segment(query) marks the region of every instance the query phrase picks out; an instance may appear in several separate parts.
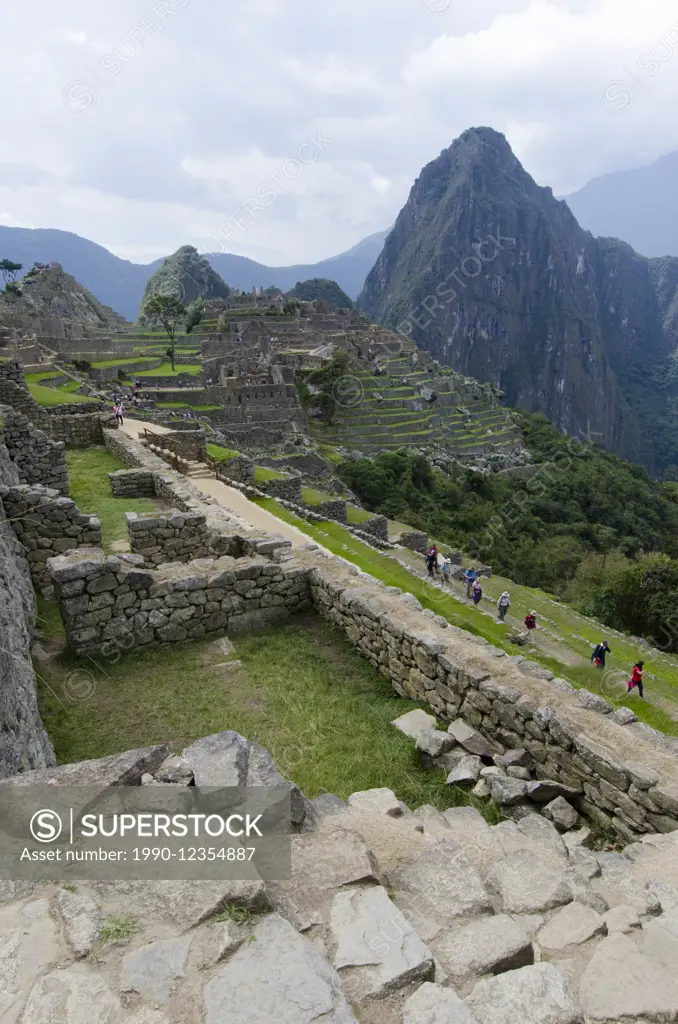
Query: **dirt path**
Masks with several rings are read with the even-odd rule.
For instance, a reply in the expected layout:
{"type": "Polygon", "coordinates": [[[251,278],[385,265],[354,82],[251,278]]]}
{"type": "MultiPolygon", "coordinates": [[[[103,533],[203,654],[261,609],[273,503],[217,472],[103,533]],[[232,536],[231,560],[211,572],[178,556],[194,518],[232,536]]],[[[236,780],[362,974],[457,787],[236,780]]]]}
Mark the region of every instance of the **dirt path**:
{"type": "MultiPolygon", "coordinates": [[[[311,538],[296,527],[285,522],[249,500],[243,493],[213,477],[206,476],[192,479],[198,489],[213,498],[224,508],[256,530],[260,530],[266,533],[280,535],[291,541],[295,547],[307,546],[313,542],[311,538]]],[[[125,417],[122,429],[131,437],[138,439],[142,431],[146,429],[160,435],[170,432],[166,428],[143,421],[138,421],[125,417]]]]}

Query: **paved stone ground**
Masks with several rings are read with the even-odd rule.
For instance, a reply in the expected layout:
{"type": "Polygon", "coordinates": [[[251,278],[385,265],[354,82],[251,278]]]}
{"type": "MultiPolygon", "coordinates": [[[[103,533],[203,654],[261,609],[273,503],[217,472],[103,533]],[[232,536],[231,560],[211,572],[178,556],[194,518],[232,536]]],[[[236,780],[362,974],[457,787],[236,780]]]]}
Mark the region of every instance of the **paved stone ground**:
{"type": "MultiPolygon", "coordinates": [[[[490,827],[473,808],[409,810],[386,788],[353,795],[347,804],[327,794],[310,803],[294,792],[305,823],[292,838],[292,876],[280,882],[137,882],[60,884],[0,882],[0,1017],[4,1024],[403,1024],[635,1024],[678,1020],[678,834],[647,836],[617,855],[587,850],[588,830],[561,834],[538,814],[490,827]]],[[[275,767],[264,751],[233,733],[221,733],[166,759],[164,748],[150,748],[76,766],[80,780],[136,778],[149,785],[185,785],[197,770],[204,785],[231,764],[235,784],[266,784],[275,767]]]]}

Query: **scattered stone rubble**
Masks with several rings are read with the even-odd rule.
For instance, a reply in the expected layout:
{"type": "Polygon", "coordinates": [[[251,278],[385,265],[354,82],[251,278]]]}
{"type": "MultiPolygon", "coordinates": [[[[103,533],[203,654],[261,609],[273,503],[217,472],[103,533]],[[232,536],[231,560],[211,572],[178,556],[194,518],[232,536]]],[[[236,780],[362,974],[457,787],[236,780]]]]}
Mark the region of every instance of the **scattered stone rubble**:
{"type": "MultiPolygon", "coordinates": [[[[619,853],[594,853],[588,828],[560,833],[551,822],[536,813],[491,827],[472,807],[407,809],[387,788],[353,794],[346,803],[330,793],[309,801],[290,783],[295,810],[291,878],[276,881],[84,882],[65,888],[57,883],[0,883],[0,1012],[10,1024],[257,1024],[562,1024],[641,1024],[678,1020],[678,834],[645,836],[619,853]],[[110,941],[109,921],[132,922],[117,941],[110,941]]],[[[0,785],[29,785],[36,783],[186,785],[285,785],[268,753],[232,731],[201,739],[174,755],[161,746],[17,776],[0,785]]],[[[413,717],[398,726],[411,732],[413,717]]]]}

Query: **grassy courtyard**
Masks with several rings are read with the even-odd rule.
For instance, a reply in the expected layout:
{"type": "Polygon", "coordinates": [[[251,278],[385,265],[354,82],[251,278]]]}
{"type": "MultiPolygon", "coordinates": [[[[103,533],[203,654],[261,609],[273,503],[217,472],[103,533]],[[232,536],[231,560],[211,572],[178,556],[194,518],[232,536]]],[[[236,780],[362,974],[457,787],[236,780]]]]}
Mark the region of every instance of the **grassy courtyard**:
{"type": "Polygon", "coordinates": [[[45,386],[42,381],[53,378],[59,375],[56,371],[43,372],[25,375],[29,392],[38,403],[45,407],[67,404],[87,403],[93,401],[90,397],[74,394],[79,384],[75,380],[69,380],[67,384],[61,385],[55,388],[45,386]]]}
{"type": "Polygon", "coordinates": [[[159,503],[151,499],[118,499],[113,496],[107,474],[125,468],[124,464],[106,449],[102,448],[77,449],[69,450],[67,454],[69,477],[71,485],[71,495],[82,512],[97,515],[101,522],[104,549],[111,552],[111,545],[127,538],[125,511],[141,513],[152,512],[159,507],[159,503]]]}
{"type": "MultiPolygon", "coordinates": [[[[39,685],[40,710],[60,763],[103,756],[122,750],[165,741],[175,753],[198,737],[232,728],[270,750],[283,774],[297,783],[310,799],[326,790],[346,799],[353,791],[386,785],[411,807],[429,802],[441,808],[468,802],[467,794],[445,785],[444,774],[421,770],[413,743],[392,727],[391,721],[417,705],[396,696],[391,687],[331,624],[313,616],[281,629],[271,629],[233,638],[236,658],[244,663],[241,672],[224,674],[208,640],[123,655],[116,663],[102,659],[79,659],[69,653],[43,673],[39,685]],[[74,683],[86,681],[87,700],[73,699],[74,683]]],[[[53,635],[60,631],[53,606],[42,604],[42,628],[53,635]]]]}

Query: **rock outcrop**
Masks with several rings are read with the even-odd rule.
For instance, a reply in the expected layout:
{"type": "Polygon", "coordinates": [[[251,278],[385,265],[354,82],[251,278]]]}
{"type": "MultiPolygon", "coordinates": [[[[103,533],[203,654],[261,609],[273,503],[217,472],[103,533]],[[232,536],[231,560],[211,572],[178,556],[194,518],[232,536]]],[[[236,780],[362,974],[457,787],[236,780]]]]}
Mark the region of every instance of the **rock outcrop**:
{"type": "Polygon", "coordinates": [[[600,441],[609,450],[657,471],[678,460],[678,425],[675,436],[670,401],[674,386],[668,359],[678,343],[676,308],[678,261],[674,258],[648,260],[617,239],[597,239],[580,227],[566,203],[555,199],[550,188],[540,188],[524,170],[503,136],[489,128],[472,128],[423,169],[365,285],[358,305],[379,322],[409,335],[443,363],[504,390],[509,405],[547,414],[562,431],[600,441]]]}
{"type": "Polygon", "coordinates": [[[230,288],[217,272],[213,270],[207,258],[200,255],[194,247],[187,245],[177,250],[172,256],[168,257],[147,281],[141,306],[140,315],[148,299],[157,294],[173,295],[186,305],[198,299],[213,299],[226,298],[230,293],[230,288]]]}

